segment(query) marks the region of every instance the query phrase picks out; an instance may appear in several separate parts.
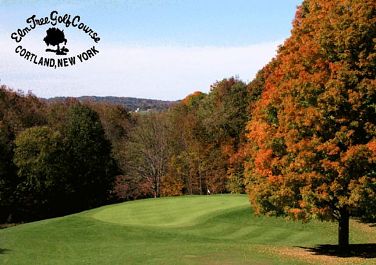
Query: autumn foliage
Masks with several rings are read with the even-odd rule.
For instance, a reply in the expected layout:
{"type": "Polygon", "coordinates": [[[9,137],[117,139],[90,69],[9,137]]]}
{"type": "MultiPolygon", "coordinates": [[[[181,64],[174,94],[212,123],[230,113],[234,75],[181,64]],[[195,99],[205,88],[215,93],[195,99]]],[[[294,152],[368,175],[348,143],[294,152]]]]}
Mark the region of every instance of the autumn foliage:
{"type": "MultiPolygon", "coordinates": [[[[279,49],[277,57],[266,67],[273,68],[265,79],[264,90],[252,113],[252,118],[247,125],[249,142],[247,148],[249,158],[245,168],[247,187],[251,203],[258,213],[278,215],[287,215],[305,220],[312,218],[339,220],[340,229],[348,229],[348,216],[358,216],[365,218],[375,218],[376,162],[375,142],[376,138],[376,84],[375,80],[376,68],[375,40],[376,36],[376,5],[374,1],[337,1],[307,0],[299,7],[293,25],[292,35],[279,49]]],[[[340,243],[348,244],[348,236],[342,239],[340,231],[340,243]]]]}
{"type": "Polygon", "coordinates": [[[217,82],[212,85],[208,94],[196,92],[188,96],[168,111],[167,116],[170,126],[170,141],[171,151],[167,171],[164,180],[172,185],[163,184],[164,195],[193,194],[220,193],[232,192],[237,193],[244,192],[242,149],[245,140],[244,133],[249,114],[248,108],[251,97],[250,89],[245,83],[235,78],[229,78],[217,82]]]}
{"type": "Polygon", "coordinates": [[[257,214],[280,215],[306,221],[314,219],[339,221],[339,245],[346,246],[349,242],[349,217],[355,216],[367,221],[376,220],[376,3],[371,0],[305,0],[296,12],[291,35],[278,50],[278,55],[259,71],[254,79],[247,84],[236,78],[228,78],[214,83],[208,93],[194,92],[166,111],[132,113],[120,106],[90,102],[80,103],[72,99],[58,103],[46,103],[31,95],[22,95],[4,87],[0,87],[0,221],[10,221],[16,215],[22,220],[62,214],[92,207],[108,202],[150,197],[216,193],[248,193],[252,206],[257,214]]]}

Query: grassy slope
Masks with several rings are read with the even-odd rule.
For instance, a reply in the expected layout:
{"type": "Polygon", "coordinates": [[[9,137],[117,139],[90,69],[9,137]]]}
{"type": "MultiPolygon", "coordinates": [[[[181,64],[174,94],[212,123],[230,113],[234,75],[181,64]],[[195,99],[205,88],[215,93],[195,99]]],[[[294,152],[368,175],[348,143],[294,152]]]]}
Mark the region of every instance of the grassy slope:
{"type": "MultiPolygon", "coordinates": [[[[365,260],[353,258],[343,259],[320,256],[315,256],[297,246],[305,247],[317,244],[334,244],[336,240],[336,224],[313,222],[306,224],[295,222],[289,222],[279,218],[255,217],[250,211],[246,196],[234,195],[194,196],[143,200],[108,206],[69,216],[36,222],[0,230],[0,264],[203,264],[323,264],[376,264],[374,259],[365,260]]],[[[370,243],[376,234],[375,230],[353,222],[351,229],[351,243],[370,243]]]]}

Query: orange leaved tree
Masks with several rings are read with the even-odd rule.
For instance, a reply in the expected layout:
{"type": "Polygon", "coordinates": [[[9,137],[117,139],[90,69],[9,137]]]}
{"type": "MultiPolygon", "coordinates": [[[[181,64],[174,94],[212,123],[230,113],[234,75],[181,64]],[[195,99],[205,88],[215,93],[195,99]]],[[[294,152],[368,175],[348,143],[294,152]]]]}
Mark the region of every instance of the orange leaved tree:
{"type": "Polygon", "coordinates": [[[249,157],[245,167],[247,190],[252,204],[257,213],[273,215],[290,215],[298,219],[308,220],[314,218],[325,220],[336,220],[339,224],[339,246],[344,249],[349,243],[349,216],[355,216],[373,220],[376,216],[376,57],[375,49],[376,31],[376,2],[371,0],[305,0],[298,9],[293,25],[292,35],[279,49],[277,57],[270,64],[273,70],[266,77],[263,91],[261,97],[253,109],[251,119],[247,125],[249,142],[246,151],[249,157]]]}

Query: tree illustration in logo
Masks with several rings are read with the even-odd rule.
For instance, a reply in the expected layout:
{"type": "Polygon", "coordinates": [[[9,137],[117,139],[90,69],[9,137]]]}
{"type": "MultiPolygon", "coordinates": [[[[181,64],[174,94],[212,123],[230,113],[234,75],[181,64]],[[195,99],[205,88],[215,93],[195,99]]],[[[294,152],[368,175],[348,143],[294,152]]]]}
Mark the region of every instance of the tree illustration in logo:
{"type": "Polygon", "coordinates": [[[47,35],[44,39],[43,39],[47,46],[51,45],[53,46],[57,46],[57,48],[56,50],[50,49],[46,49],[46,52],[53,52],[57,54],[58,55],[66,55],[69,51],[64,45],[60,50],[60,44],[64,43],[65,46],[67,42],[67,39],[65,38],[64,31],[57,28],[50,28],[46,31],[47,35]]]}

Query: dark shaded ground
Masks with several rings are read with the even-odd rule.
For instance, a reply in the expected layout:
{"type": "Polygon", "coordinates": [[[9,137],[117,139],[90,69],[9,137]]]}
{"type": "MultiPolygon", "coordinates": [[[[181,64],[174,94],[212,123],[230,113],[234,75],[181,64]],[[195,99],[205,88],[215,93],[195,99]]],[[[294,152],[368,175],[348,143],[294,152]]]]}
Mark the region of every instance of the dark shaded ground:
{"type": "Polygon", "coordinates": [[[3,254],[5,254],[11,250],[8,249],[4,249],[0,248],[0,255],[3,254]]]}
{"type": "Polygon", "coordinates": [[[315,254],[316,255],[323,255],[341,257],[348,257],[371,258],[376,258],[376,244],[371,243],[373,244],[350,244],[348,248],[344,250],[340,250],[338,246],[339,245],[318,245],[314,247],[311,248],[307,247],[299,247],[315,254]]]}
{"type": "Polygon", "coordinates": [[[0,229],[4,229],[10,227],[18,225],[19,224],[13,223],[9,223],[11,224],[0,224],[0,229]]]}

